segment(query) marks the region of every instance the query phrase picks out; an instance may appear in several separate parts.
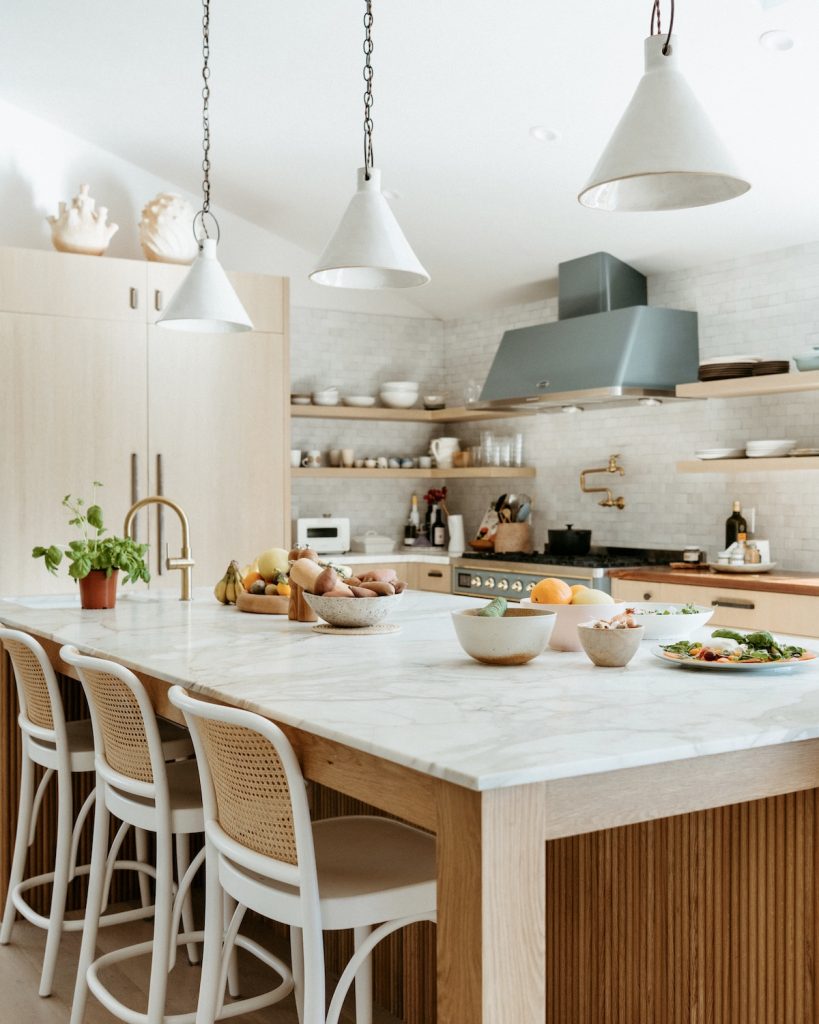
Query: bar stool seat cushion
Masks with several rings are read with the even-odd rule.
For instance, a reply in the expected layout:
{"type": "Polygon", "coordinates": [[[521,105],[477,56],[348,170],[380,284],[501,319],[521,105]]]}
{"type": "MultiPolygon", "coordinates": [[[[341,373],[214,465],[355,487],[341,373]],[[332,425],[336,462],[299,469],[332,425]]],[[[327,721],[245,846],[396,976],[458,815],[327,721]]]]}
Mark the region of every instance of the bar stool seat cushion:
{"type": "MultiPolygon", "coordinates": [[[[188,834],[204,831],[204,819],[198,768],[195,760],[170,762],[166,765],[167,773],[172,831],[176,834],[188,834]]],[[[156,832],[156,805],[154,800],[123,792],[110,784],[107,799],[110,811],[119,818],[139,828],[156,832]]]]}

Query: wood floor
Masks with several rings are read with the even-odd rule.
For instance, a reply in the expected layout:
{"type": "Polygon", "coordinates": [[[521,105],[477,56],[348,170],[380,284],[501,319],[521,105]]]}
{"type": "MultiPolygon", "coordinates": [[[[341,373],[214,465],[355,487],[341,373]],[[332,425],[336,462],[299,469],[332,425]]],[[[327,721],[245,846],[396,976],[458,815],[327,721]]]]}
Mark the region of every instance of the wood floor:
{"type": "MultiPolygon", "coordinates": [[[[42,1000],[37,994],[45,937],[45,932],[24,921],[17,921],[10,946],[0,946],[0,1020],[5,1024],[66,1024],[69,1020],[81,933],[66,933],[63,938],[54,990],[51,997],[42,1000]]],[[[141,958],[119,968],[112,968],[101,976],[125,1004],[143,1012],[147,1003],[148,958],[141,958]]],[[[184,950],[180,950],[179,960],[171,976],[167,1013],[186,1012],[195,1008],[201,970],[188,964],[184,950]]],[[[104,929],[100,933],[99,952],[151,938],[151,923],[141,923],[104,929]]],[[[292,995],[276,1006],[236,1018],[241,1024],[299,1024],[292,995]]],[[[251,995],[275,984],[275,976],[240,951],[240,974],[244,995],[251,995]]],[[[90,995],[84,1024],[113,1024],[117,1020],[90,995]]],[[[395,1018],[377,1008],[374,1012],[374,1024],[397,1024],[395,1018]]],[[[353,999],[350,995],[341,1020],[348,1024],[354,1022],[353,999]]],[[[285,960],[290,961],[286,946],[274,940],[267,944],[285,960]]],[[[259,941],[267,941],[257,928],[248,929],[259,941]]],[[[333,978],[328,977],[328,992],[332,992],[333,978]]]]}

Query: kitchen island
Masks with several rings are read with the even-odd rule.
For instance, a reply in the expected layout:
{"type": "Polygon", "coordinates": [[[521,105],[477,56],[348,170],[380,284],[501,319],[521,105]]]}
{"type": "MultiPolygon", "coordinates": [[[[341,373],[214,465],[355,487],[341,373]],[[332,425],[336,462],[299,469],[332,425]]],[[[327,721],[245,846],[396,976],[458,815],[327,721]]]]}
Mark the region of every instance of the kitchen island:
{"type": "MultiPolygon", "coordinates": [[[[626,670],[595,669],[582,654],[548,652],[525,667],[497,669],[478,665],[463,654],[454,637],[448,612],[482,602],[444,595],[407,593],[399,613],[401,633],[381,636],[331,637],[276,617],[244,615],[198,592],[190,605],[156,594],[123,597],[114,611],[84,612],[68,598],[28,598],[0,603],[0,621],[39,636],[62,675],[70,674],[57,657],[61,643],[120,662],[139,672],[161,714],[171,712],[164,691],[174,682],[204,696],[257,711],[280,723],[294,741],[308,779],[436,832],[438,844],[438,1024],[592,1024],[710,1021],[799,1022],[817,1019],[811,969],[819,938],[815,901],[819,814],[819,672],[811,668],[738,676],[664,667],[645,648],[626,670]]],[[[15,725],[7,712],[2,723],[7,748],[15,725]]]]}

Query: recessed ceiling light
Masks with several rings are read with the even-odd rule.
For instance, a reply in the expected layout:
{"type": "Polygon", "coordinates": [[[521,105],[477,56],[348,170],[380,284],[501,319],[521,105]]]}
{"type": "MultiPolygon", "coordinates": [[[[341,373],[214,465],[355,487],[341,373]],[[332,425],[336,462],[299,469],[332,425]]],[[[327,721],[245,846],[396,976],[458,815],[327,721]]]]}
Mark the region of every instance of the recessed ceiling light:
{"type": "Polygon", "coordinates": [[[529,132],[530,136],[537,141],[546,142],[555,142],[559,140],[560,133],[543,125],[536,125],[529,128],[529,132]]]}
{"type": "Polygon", "coordinates": [[[784,52],[794,48],[794,39],[788,33],[783,30],[769,30],[762,33],[759,38],[759,44],[766,49],[776,52],[784,52]]]}

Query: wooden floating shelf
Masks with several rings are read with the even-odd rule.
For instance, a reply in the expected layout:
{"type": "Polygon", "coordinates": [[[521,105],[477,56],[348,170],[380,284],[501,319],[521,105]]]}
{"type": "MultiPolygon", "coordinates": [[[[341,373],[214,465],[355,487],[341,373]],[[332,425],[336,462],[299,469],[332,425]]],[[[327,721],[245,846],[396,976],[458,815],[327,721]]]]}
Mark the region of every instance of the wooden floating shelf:
{"type": "Polygon", "coordinates": [[[437,423],[451,423],[505,419],[522,413],[499,412],[461,407],[453,407],[437,410],[428,410],[415,408],[405,409],[398,409],[382,407],[361,407],[343,406],[291,405],[291,416],[296,418],[397,421],[406,422],[437,423]]]}
{"type": "Polygon", "coordinates": [[[819,390],[819,370],[804,372],[797,372],[736,378],[717,381],[682,384],[677,386],[676,393],[678,398],[696,399],[740,397],[748,397],[819,390]]]}
{"type": "Polygon", "coordinates": [[[712,460],[698,460],[679,462],[676,467],[678,473],[728,473],[751,472],[819,470],[819,457],[784,457],[782,458],[755,458],[712,460]]]}
{"type": "Polygon", "coordinates": [[[290,470],[293,478],[302,478],[306,477],[328,479],[336,478],[359,479],[363,478],[374,479],[402,478],[409,479],[459,479],[490,478],[530,478],[535,476],[535,469],[531,467],[478,467],[443,469],[439,468],[385,469],[347,468],[326,467],[328,468],[297,468],[290,470]]]}

